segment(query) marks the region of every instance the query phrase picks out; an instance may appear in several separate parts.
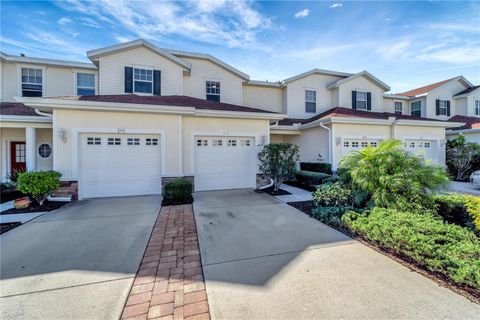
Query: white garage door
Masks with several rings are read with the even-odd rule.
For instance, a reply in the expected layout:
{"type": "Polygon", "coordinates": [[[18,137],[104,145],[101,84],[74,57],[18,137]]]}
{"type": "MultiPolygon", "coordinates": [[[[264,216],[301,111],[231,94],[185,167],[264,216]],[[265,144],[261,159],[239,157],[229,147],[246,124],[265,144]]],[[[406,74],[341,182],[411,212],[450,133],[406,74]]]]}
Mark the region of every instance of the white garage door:
{"type": "Polygon", "coordinates": [[[415,154],[423,155],[426,159],[430,159],[434,161],[438,161],[437,143],[437,141],[433,140],[416,140],[410,139],[412,140],[405,140],[404,143],[405,150],[406,150],[415,154]]]}
{"type": "Polygon", "coordinates": [[[256,184],[256,163],[255,142],[253,137],[195,137],[195,191],[246,188],[255,188],[256,184]]]}
{"type": "Polygon", "coordinates": [[[79,196],[83,198],[159,194],[161,193],[160,137],[156,135],[101,134],[82,134],[80,138],[79,155],[79,196]]]}
{"type": "Polygon", "coordinates": [[[362,149],[368,146],[375,147],[377,147],[380,142],[380,140],[372,139],[344,139],[343,143],[342,150],[343,155],[345,155],[352,151],[357,151],[362,149]]]}

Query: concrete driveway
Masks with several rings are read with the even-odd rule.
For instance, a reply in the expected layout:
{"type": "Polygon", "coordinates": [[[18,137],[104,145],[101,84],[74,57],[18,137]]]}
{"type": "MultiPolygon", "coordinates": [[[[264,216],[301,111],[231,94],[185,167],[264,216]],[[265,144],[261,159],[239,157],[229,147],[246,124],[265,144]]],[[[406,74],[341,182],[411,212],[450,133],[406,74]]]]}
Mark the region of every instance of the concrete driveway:
{"type": "Polygon", "coordinates": [[[454,192],[463,193],[472,195],[476,196],[480,196],[480,187],[476,186],[469,182],[465,182],[451,181],[448,190],[454,192]]]}
{"type": "Polygon", "coordinates": [[[161,198],[157,196],[139,197],[109,198],[80,201],[71,205],[44,215],[2,235],[1,239],[0,280],[1,295],[0,319],[119,319],[160,208],[161,198]]]}
{"type": "Polygon", "coordinates": [[[203,192],[195,194],[194,207],[205,280],[212,319],[423,319],[479,319],[480,306],[475,304],[426,278],[315,220],[287,205],[265,194],[257,194],[250,190],[203,192]]]}

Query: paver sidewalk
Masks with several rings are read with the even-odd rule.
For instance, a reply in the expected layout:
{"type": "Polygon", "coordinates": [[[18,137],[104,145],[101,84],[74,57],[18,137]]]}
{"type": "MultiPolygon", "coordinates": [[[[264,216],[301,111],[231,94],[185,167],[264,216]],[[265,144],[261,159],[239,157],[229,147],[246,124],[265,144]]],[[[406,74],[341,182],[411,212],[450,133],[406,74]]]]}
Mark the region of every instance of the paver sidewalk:
{"type": "Polygon", "coordinates": [[[184,319],[197,320],[210,319],[209,310],[199,253],[196,226],[191,205],[163,207],[157,220],[123,312],[122,319],[184,319]]]}

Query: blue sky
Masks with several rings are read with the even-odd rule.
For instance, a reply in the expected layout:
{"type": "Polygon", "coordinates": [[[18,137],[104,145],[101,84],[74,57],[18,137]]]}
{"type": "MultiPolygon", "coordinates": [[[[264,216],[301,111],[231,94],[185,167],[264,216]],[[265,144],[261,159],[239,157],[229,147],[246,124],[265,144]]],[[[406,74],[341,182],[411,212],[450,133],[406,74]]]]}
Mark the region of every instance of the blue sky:
{"type": "Polygon", "coordinates": [[[327,69],[352,73],[367,70],[391,86],[395,93],[462,74],[475,84],[480,84],[480,2],[418,1],[386,2],[374,1],[306,1],[183,1],[179,2],[127,1],[72,1],[1,1],[1,24],[0,39],[1,51],[10,54],[24,53],[28,56],[87,61],[86,51],[138,38],[144,38],[161,47],[212,54],[250,75],[251,79],[272,81],[281,80],[313,68],[327,69]]]}

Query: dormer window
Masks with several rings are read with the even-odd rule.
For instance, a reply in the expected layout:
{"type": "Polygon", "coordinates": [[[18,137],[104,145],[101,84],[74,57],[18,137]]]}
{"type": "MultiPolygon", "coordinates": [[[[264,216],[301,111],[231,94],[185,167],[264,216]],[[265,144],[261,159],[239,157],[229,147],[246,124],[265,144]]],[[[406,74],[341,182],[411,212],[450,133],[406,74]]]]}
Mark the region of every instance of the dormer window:
{"type": "Polygon", "coordinates": [[[367,110],[367,92],[361,91],[357,91],[356,99],[356,103],[357,109],[362,110],[367,110]]]}
{"type": "Polygon", "coordinates": [[[77,95],[95,95],[95,74],[91,73],[77,73],[76,76],[76,85],[77,95]]]}
{"type": "Polygon", "coordinates": [[[220,82],[210,81],[206,81],[206,100],[219,102],[220,100],[220,82]]]}
{"type": "Polygon", "coordinates": [[[398,114],[402,114],[403,110],[402,111],[403,107],[403,102],[396,101],[394,104],[395,108],[395,113],[398,114]]]}
{"type": "Polygon", "coordinates": [[[310,113],[316,113],[316,91],[312,90],[305,90],[305,112],[310,113]]]}
{"type": "Polygon", "coordinates": [[[422,106],[421,105],[421,101],[411,102],[411,116],[414,116],[421,117],[421,110],[422,106]]]}
{"type": "Polygon", "coordinates": [[[145,69],[134,68],[134,93],[143,93],[152,94],[153,92],[153,70],[145,69]]]}

